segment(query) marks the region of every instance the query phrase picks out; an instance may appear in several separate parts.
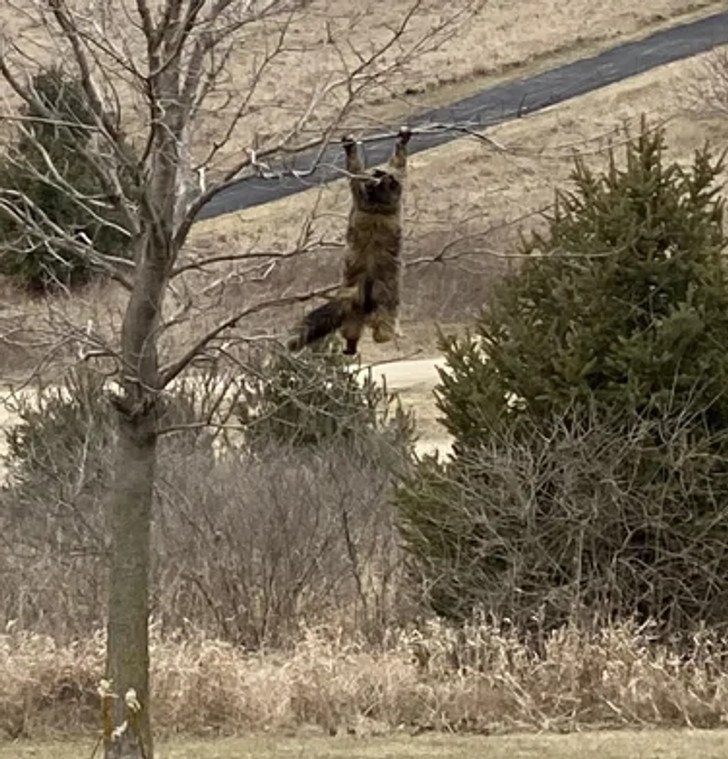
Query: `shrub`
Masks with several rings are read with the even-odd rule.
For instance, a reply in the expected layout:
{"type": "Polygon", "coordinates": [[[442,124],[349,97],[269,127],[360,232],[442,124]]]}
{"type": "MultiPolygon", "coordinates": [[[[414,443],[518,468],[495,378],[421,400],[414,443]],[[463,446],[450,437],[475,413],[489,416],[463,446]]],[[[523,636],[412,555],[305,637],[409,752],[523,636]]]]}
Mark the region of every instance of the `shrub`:
{"type": "MultiPolygon", "coordinates": [[[[374,418],[371,426],[348,428],[314,445],[293,444],[290,440],[257,437],[254,446],[234,446],[206,425],[214,408],[227,415],[220,398],[222,384],[214,371],[171,387],[160,428],[177,430],[161,438],[155,501],[152,617],[167,631],[194,625],[212,635],[250,647],[284,645],[306,625],[333,622],[375,638],[408,611],[401,602],[399,577],[400,555],[391,510],[392,468],[406,460],[406,452],[374,418]]],[[[67,373],[58,385],[16,400],[13,409],[20,420],[7,434],[9,479],[0,496],[0,573],[4,580],[0,593],[0,627],[14,619],[18,627],[63,638],[82,634],[104,623],[106,531],[104,501],[110,487],[116,422],[101,376],[82,366],[67,373]]],[[[344,370],[332,380],[334,394],[343,394],[336,382],[353,380],[344,370]]]]}
{"type": "MultiPolygon", "coordinates": [[[[103,270],[97,262],[60,239],[41,239],[24,221],[24,214],[43,215],[69,237],[87,241],[100,253],[122,255],[128,241],[115,214],[103,200],[108,196],[100,179],[83,154],[94,137],[94,120],[81,82],[66,76],[60,68],[50,68],[33,77],[33,88],[43,106],[27,105],[22,110],[24,128],[17,142],[0,163],[0,186],[8,198],[10,207],[19,208],[19,215],[6,211],[0,215],[0,271],[25,287],[36,290],[45,290],[82,284],[103,270]],[[53,177],[49,169],[49,161],[60,178],[53,177]],[[29,210],[25,207],[29,201],[33,207],[29,210]]],[[[128,177],[121,171],[121,179],[128,182],[128,177]]]]}
{"type": "Polygon", "coordinates": [[[545,235],[534,235],[524,246],[530,256],[519,271],[505,278],[495,289],[473,335],[441,341],[448,362],[438,389],[438,403],[455,443],[452,462],[424,461],[400,490],[397,501],[413,567],[431,606],[442,615],[463,619],[477,607],[504,615],[525,628],[539,614],[553,627],[576,613],[611,617],[652,616],[676,631],[703,619],[719,626],[728,623],[728,562],[726,525],[728,502],[728,284],[723,253],[723,202],[714,185],[723,164],[706,149],[697,152],[690,169],[664,161],[664,135],[643,123],[640,135],[626,144],[626,165],[620,168],[611,152],[607,172],[596,176],[578,159],[573,174],[575,192],[560,192],[545,235]]]}
{"type": "Polygon", "coordinates": [[[247,426],[249,439],[253,445],[290,444],[297,446],[318,446],[335,439],[348,445],[362,443],[370,449],[375,437],[388,448],[405,449],[413,442],[413,423],[411,414],[405,412],[396,397],[373,381],[371,371],[367,371],[362,382],[358,376],[362,369],[352,365],[342,353],[336,340],[326,340],[317,348],[298,355],[285,351],[275,352],[267,357],[248,381],[244,402],[239,405],[239,416],[247,426]]]}
{"type": "MultiPolygon", "coordinates": [[[[105,551],[102,505],[104,494],[112,485],[111,474],[116,432],[116,415],[109,401],[104,376],[84,365],[67,370],[54,386],[42,386],[6,401],[6,405],[18,421],[5,431],[7,480],[4,485],[3,516],[36,547],[49,548],[69,556],[78,552],[95,554],[105,551]]],[[[182,386],[168,401],[159,425],[195,421],[199,400],[190,386],[182,386]]],[[[198,455],[212,456],[212,438],[205,429],[194,428],[187,435],[198,455]]]]}
{"type": "Polygon", "coordinates": [[[191,622],[208,633],[251,649],[288,646],[306,627],[328,624],[378,640],[390,624],[401,621],[409,610],[401,602],[400,557],[391,509],[392,474],[377,458],[355,457],[334,440],[316,447],[297,447],[272,443],[251,453],[222,449],[214,465],[193,454],[181,457],[175,450],[161,461],[155,548],[159,559],[153,614],[168,630],[191,622]]]}

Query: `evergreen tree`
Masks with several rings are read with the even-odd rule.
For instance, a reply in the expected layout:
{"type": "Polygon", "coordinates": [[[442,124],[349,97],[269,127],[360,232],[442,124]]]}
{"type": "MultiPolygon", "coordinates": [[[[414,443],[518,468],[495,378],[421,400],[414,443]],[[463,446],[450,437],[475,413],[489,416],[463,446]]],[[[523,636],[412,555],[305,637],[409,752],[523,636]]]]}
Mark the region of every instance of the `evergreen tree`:
{"type": "Polygon", "coordinates": [[[257,373],[255,381],[249,380],[245,399],[238,406],[238,416],[247,427],[248,440],[255,446],[264,448],[271,444],[315,447],[334,442],[364,448],[370,455],[377,441],[382,450],[390,448],[401,453],[409,450],[414,440],[411,414],[403,410],[396,396],[374,382],[370,370],[361,381],[357,376],[361,369],[352,365],[343,354],[338,339],[332,338],[299,355],[284,352],[266,356],[257,373]]]}
{"type": "MultiPolygon", "coordinates": [[[[48,219],[70,237],[90,241],[98,252],[124,257],[127,240],[105,198],[106,194],[97,175],[82,154],[93,138],[94,119],[81,83],[66,76],[60,68],[53,67],[36,76],[33,81],[35,91],[42,107],[26,104],[22,110],[24,131],[0,166],[0,184],[9,205],[23,204],[26,197],[48,219]],[[74,189],[71,193],[64,185],[74,189]],[[83,199],[80,203],[74,194],[83,199]]],[[[54,240],[39,241],[11,212],[0,210],[0,271],[27,288],[42,290],[84,283],[101,270],[88,256],[80,255],[73,247],[54,240]]]]}
{"type": "Polygon", "coordinates": [[[472,335],[441,340],[447,361],[438,390],[438,404],[455,444],[452,462],[425,461],[397,495],[404,537],[417,575],[427,588],[429,602],[439,613],[460,618],[479,606],[524,621],[541,612],[555,624],[590,603],[608,615],[638,613],[682,624],[699,616],[728,622],[728,555],[725,550],[728,522],[728,289],[724,254],[723,201],[715,184],[724,164],[706,148],[697,151],[689,169],[666,161],[663,131],[649,129],[644,121],[639,136],[627,142],[623,167],[610,152],[608,170],[598,175],[577,159],[572,176],[574,191],[558,192],[546,234],[532,234],[523,247],[530,255],[521,268],[498,284],[472,335]]]}

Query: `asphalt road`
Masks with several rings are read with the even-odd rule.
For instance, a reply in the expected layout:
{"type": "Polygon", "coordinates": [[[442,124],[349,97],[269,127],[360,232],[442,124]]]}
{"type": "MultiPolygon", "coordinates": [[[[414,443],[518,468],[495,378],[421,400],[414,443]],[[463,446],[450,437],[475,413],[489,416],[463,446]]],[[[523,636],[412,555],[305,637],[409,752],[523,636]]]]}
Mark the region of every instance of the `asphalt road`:
{"type": "MultiPolygon", "coordinates": [[[[654,33],[641,40],[621,44],[607,51],[525,78],[517,79],[496,85],[452,104],[423,113],[408,122],[412,128],[430,128],[439,124],[455,124],[481,129],[537,111],[668,63],[696,55],[728,42],[728,10],[698,20],[654,33]]],[[[268,178],[253,177],[245,178],[218,195],[202,208],[196,219],[201,220],[259,205],[305,190],[340,177],[341,150],[339,144],[330,146],[315,169],[304,177],[292,175],[293,170],[304,174],[310,171],[316,152],[300,154],[286,164],[280,163],[271,167],[279,176],[268,178]]],[[[409,151],[416,153],[456,139],[463,133],[433,129],[430,133],[413,135],[409,151]]],[[[367,144],[368,163],[374,165],[386,161],[392,148],[390,144],[380,142],[367,144]]]]}

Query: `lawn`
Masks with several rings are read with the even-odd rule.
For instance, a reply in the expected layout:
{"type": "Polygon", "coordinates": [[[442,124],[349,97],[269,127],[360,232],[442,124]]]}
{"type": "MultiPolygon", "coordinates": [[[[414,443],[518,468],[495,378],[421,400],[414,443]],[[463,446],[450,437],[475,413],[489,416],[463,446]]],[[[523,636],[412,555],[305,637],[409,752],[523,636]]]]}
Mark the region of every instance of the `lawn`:
{"type": "MultiPolygon", "coordinates": [[[[525,735],[484,737],[431,734],[414,737],[339,737],[333,738],[268,736],[198,741],[192,740],[158,744],[156,751],[158,759],[280,759],[299,759],[304,756],[322,759],[479,759],[595,759],[724,759],[728,754],[728,731],[646,731],[592,732],[563,735],[525,735]]],[[[75,759],[91,756],[92,743],[21,743],[0,745],[0,759],[75,759]]]]}

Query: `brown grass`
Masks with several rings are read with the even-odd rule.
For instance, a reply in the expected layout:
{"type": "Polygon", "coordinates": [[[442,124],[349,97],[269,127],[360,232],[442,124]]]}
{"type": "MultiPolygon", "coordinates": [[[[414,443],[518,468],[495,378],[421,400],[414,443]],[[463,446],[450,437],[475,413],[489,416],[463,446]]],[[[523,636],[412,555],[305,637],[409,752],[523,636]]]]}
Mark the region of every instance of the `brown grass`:
{"type": "MultiPolygon", "coordinates": [[[[396,347],[375,348],[368,340],[362,344],[364,357],[373,359],[405,353],[418,348],[433,349],[433,321],[455,325],[469,322],[477,313],[494,278],[513,263],[520,233],[540,224],[537,211],[551,204],[555,189],[568,186],[574,151],[586,156],[594,166],[604,165],[605,151],[610,144],[618,145],[624,138],[623,126],[635,127],[642,112],[655,123],[667,122],[668,157],[685,162],[707,138],[719,148],[728,140],[728,128],[723,118],[700,118],[686,109],[690,104],[685,94],[691,82],[704,71],[706,55],[671,64],[523,119],[501,125],[487,132],[503,150],[473,137],[462,139],[412,157],[407,202],[407,255],[410,262],[405,284],[405,339],[396,347]],[[412,265],[411,261],[435,256],[446,247],[445,263],[412,265]]],[[[341,240],[348,200],[345,185],[335,182],[328,187],[196,225],[191,246],[206,251],[243,250],[249,247],[284,249],[293,245],[303,219],[317,214],[316,233],[327,239],[341,240]]],[[[264,282],[268,294],[292,285],[303,290],[337,278],[339,250],[331,248],[280,266],[264,282]]]]}
{"type": "MultiPolygon", "coordinates": [[[[617,727],[721,727],[728,704],[728,671],[725,666],[725,647],[706,635],[696,640],[693,650],[680,657],[651,643],[649,631],[622,625],[590,635],[566,628],[546,641],[543,656],[537,656],[516,639],[486,626],[473,626],[458,634],[432,623],[420,633],[393,633],[385,647],[376,648],[343,638],[334,629],[310,630],[289,652],[249,655],[230,645],[195,635],[191,630],[166,638],[153,634],[152,656],[155,724],[159,735],[230,735],[249,731],[277,733],[313,727],[330,733],[387,734],[401,729],[410,734],[425,730],[497,733],[540,730],[563,731],[617,727]]],[[[44,636],[9,632],[0,637],[0,725],[10,737],[44,737],[94,732],[98,728],[96,685],[102,674],[103,636],[99,634],[65,647],[44,636]]]]}
{"type": "MultiPolygon", "coordinates": [[[[641,4],[618,0],[596,6],[588,0],[523,0],[518,3],[490,0],[462,26],[453,27],[455,34],[444,33],[380,85],[369,89],[352,114],[351,123],[367,126],[478,90],[494,78],[519,68],[521,73],[606,47],[618,40],[643,35],[652,30],[716,11],[723,5],[719,0],[650,0],[641,4]]],[[[323,83],[340,76],[357,61],[354,50],[365,55],[389,36],[412,5],[411,0],[314,0],[297,16],[288,35],[286,47],[259,79],[247,116],[231,141],[228,153],[234,155],[257,137],[261,145],[272,132],[283,132],[299,118],[311,96],[323,83]]],[[[248,26],[236,45],[219,87],[194,137],[200,149],[205,149],[230,110],[229,103],[218,109],[230,96],[235,104],[252,81],[251,74],[282,21],[276,20],[248,26]]],[[[17,46],[42,61],[63,59],[65,46],[38,23],[29,8],[20,14],[16,2],[0,1],[6,31],[17,46]]],[[[381,61],[383,68],[402,58],[411,46],[424,38],[457,4],[444,5],[438,0],[424,0],[401,40],[381,61]]],[[[113,41],[122,35],[130,51],[142,52],[140,34],[133,28],[127,0],[107,4],[108,23],[115,29],[113,41]]],[[[310,126],[312,130],[326,123],[339,104],[340,93],[321,102],[310,126]]],[[[130,129],[146,117],[141,106],[127,122],[130,129]]],[[[84,21],[91,36],[100,34],[97,18],[84,21]]],[[[129,92],[121,98],[129,107],[139,100],[129,92]]]]}
{"type": "MultiPolygon", "coordinates": [[[[363,361],[391,359],[405,355],[435,356],[436,323],[453,332],[474,319],[494,278],[510,265],[519,232],[539,223],[536,211],[551,202],[555,188],[567,186],[573,149],[588,155],[595,164],[602,162],[607,144],[624,139],[618,130],[625,124],[635,125],[640,113],[645,112],[655,122],[666,120],[669,156],[685,161],[706,138],[719,147],[728,142],[728,126],[723,118],[699,118],[686,111],[688,84],[705,71],[707,55],[663,67],[523,119],[502,125],[488,132],[506,150],[502,152],[474,138],[465,138],[412,157],[407,205],[408,226],[407,259],[429,258],[449,244],[448,262],[409,267],[405,282],[404,338],[395,345],[375,346],[367,335],[361,345],[363,361]],[[459,241],[464,231],[473,237],[459,241]]],[[[263,279],[255,280],[267,267],[240,263],[188,280],[186,292],[197,294],[191,318],[169,336],[167,351],[189,344],[200,331],[243,304],[258,302],[278,293],[302,292],[337,280],[348,198],[341,183],[196,225],[189,246],[189,253],[285,251],[293,246],[309,216],[313,215],[312,240],[323,238],[323,245],[312,245],[312,251],[277,264],[263,279]],[[200,297],[198,293],[215,280],[219,284],[200,297]]],[[[28,349],[20,333],[3,342],[0,365],[6,377],[31,365],[48,348],[65,321],[85,325],[90,318],[100,333],[112,336],[120,323],[126,295],[113,287],[93,286],[71,298],[30,302],[5,285],[0,316],[4,332],[46,322],[50,325],[47,338],[28,349]]],[[[265,333],[283,335],[303,307],[267,310],[242,323],[238,333],[249,335],[265,333]]],[[[429,385],[406,391],[405,399],[419,410],[420,423],[430,437],[438,434],[429,385]]]]}
{"type": "MultiPolygon", "coordinates": [[[[369,90],[357,104],[347,121],[350,127],[370,128],[478,90],[494,79],[517,69],[521,73],[604,48],[620,39],[644,35],[651,30],[715,11],[721,4],[715,0],[652,0],[637,6],[627,0],[615,0],[597,8],[587,0],[549,1],[525,0],[518,3],[487,1],[479,12],[412,59],[387,78],[385,83],[369,90]]],[[[230,143],[231,154],[250,144],[254,134],[264,138],[272,129],[281,130],[298,117],[311,92],[330,76],[343,74],[341,50],[324,43],[326,24],[358,50],[368,50],[375,42],[384,40],[411,5],[411,0],[382,1],[318,0],[307,8],[304,16],[296,26],[295,42],[305,51],[282,55],[265,75],[260,87],[260,95],[252,101],[253,111],[230,143]],[[352,26],[352,19],[362,19],[352,26]]],[[[426,0],[395,51],[382,60],[387,66],[415,40],[423,39],[450,7],[437,0],[426,0]]],[[[230,70],[236,94],[250,67],[250,45],[243,45],[230,70]]],[[[334,101],[320,104],[311,128],[326,124],[336,107],[334,101]]],[[[213,136],[215,117],[212,113],[197,137],[205,145],[213,136]]],[[[345,52],[343,57],[350,66],[354,60],[345,52]]]]}
{"type": "MultiPolygon", "coordinates": [[[[301,757],[317,757],[321,759],[479,759],[485,755],[490,759],[606,759],[694,759],[722,759],[726,756],[727,731],[685,730],[620,731],[616,732],[599,731],[561,736],[537,735],[493,736],[489,737],[428,734],[413,738],[408,736],[392,736],[361,739],[357,737],[326,738],[304,735],[291,736],[258,734],[239,738],[206,740],[162,741],[157,745],[164,759],[297,759],[301,757]]],[[[91,755],[91,741],[83,744],[63,742],[22,742],[0,746],[0,759],[75,759],[91,755]]]]}
{"type": "MultiPolygon", "coordinates": [[[[459,258],[446,264],[414,267],[406,281],[407,303],[404,315],[407,337],[394,348],[364,344],[365,358],[379,359],[423,348],[432,353],[433,322],[456,324],[469,322],[477,312],[492,279],[503,271],[517,230],[534,222],[528,215],[551,200],[554,188],[567,181],[571,149],[599,151],[625,120],[633,120],[644,109],[656,118],[675,116],[683,105],[679,94],[683,81],[696,69],[695,60],[661,68],[542,113],[496,128],[490,133],[509,149],[502,154],[473,138],[463,139],[413,158],[408,208],[410,260],[431,256],[445,246],[459,258]],[[456,242],[463,232],[479,236],[478,242],[456,242]],[[512,219],[527,216],[524,224],[511,225],[512,219]]],[[[178,346],[191,342],[197,329],[203,329],[239,305],[282,292],[301,291],[336,280],[347,202],[345,189],[339,183],[242,213],[196,225],[188,252],[284,251],[295,243],[306,215],[317,214],[309,242],[311,253],[287,260],[269,273],[264,265],[253,267],[241,264],[188,280],[187,292],[197,293],[219,277],[223,280],[197,300],[190,320],[171,336],[169,345],[178,346]],[[253,281],[265,271],[264,281],[253,281]]],[[[478,66],[492,74],[600,37],[614,40],[644,29],[644,24],[667,19],[697,7],[715,9],[718,3],[693,4],[672,0],[654,0],[639,6],[620,0],[589,9],[588,35],[583,36],[586,1],[492,3],[452,40],[418,60],[413,78],[427,90],[433,77],[468,78],[478,66]],[[483,39],[488,53],[484,62],[483,39]]],[[[102,334],[112,334],[118,327],[127,296],[113,287],[92,287],[65,301],[29,301],[6,285],[3,289],[3,333],[48,319],[50,308],[55,309],[48,339],[61,320],[84,326],[91,319],[102,334]]],[[[684,156],[706,136],[723,139],[728,136],[723,121],[697,121],[678,115],[670,126],[669,138],[674,153],[684,156]]],[[[29,351],[18,333],[3,341],[0,365],[16,370],[32,362],[49,344],[37,344],[29,351]]],[[[267,313],[244,324],[245,332],[284,332],[294,316],[289,309],[267,313]]],[[[314,2],[300,34],[320,34],[321,15],[314,2]]],[[[297,64],[275,79],[277,86],[295,76],[319,76],[318,71],[297,64]]],[[[370,2],[379,10],[401,11],[402,2],[370,2]]],[[[270,99],[279,103],[298,86],[283,91],[270,89],[270,99]]],[[[437,100],[436,91],[429,89],[419,104],[437,100]]],[[[326,57],[313,56],[307,63],[323,65],[326,57]]],[[[265,110],[260,118],[268,124],[272,115],[265,110]]],[[[402,111],[414,109],[419,103],[409,102],[402,111]]],[[[341,19],[349,5],[341,0],[341,19]]],[[[474,89],[486,82],[470,79],[474,89]]],[[[429,17],[418,20],[418,24],[432,23],[429,17]]],[[[374,114],[371,101],[363,109],[374,114]]],[[[250,129],[260,126],[253,117],[250,129]]]]}
{"type": "MultiPolygon", "coordinates": [[[[412,157],[407,205],[408,228],[407,255],[410,264],[405,282],[404,338],[394,345],[375,346],[367,336],[361,345],[363,360],[385,360],[412,354],[435,355],[435,324],[454,332],[475,318],[493,280],[512,264],[518,233],[540,223],[536,211],[551,202],[555,188],[567,186],[573,150],[587,154],[598,164],[608,143],[621,141],[620,127],[645,112],[655,121],[666,120],[670,155],[683,160],[707,138],[719,146],[728,141],[728,128],[723,118],[697,118],[685,111],[688,83],[705,72],[706,55],[660,68],[488,132],[505,150],[469,137],[412,157]],[[412,260],[431,258],[447,247],[446,263],[411,265],[412,260]]],[[[310,251],[284,260],[269,270],[265,261],[244,262],[189,277],[181,287],[182,295],[195,295],[189,319],[168,335],[163,350],[168,353],[190,344],[201,331],[244,304],[252,304],[283,293],[301,292],[337,281],[348,197],[341,182],[326,187],[195,226],[187,254],[284,252],[293,248],[310,216],[315,217],[306,241],[310,251]]],[[[2,283],[0,365],[6,378],[13,378],[33,364],[69,326],[91,323],[114,343],[127,297],[115,287],[94,285],[68,299],[29,300],[2,283]],[[44,334],[33,336],[32,346],[22,330],[30,324],[46,325],[44,334]]],[[[453,60],[475,40],[485,37],[518,60],[558,47],[556,29],[564,40],[576,38],[584,2],[540,4],[538,13],[528,4],[490,3],[488,14],[461,35],[452,50],[453,60]],[[486,36],[486,27],[497,32],[486,36]]],[[[589,34],[614,28],[614,34],[627,34],[647,12],[666,16],[688,6],[675,2],[649,3],[639,7],[618,1],[590,10],[589,34]]],[[[302,310],[302,306],[267,310],[243,321],[236,334],[282,336],[302,310]]],[[[414,399],[419,407],[432,405],[428,387],[414,399]]],[[[181,302],[170,296],[167,310],[173,311],[181,302]]],[[[422,100],[437,100],[434,90],[422,100]]]]}

